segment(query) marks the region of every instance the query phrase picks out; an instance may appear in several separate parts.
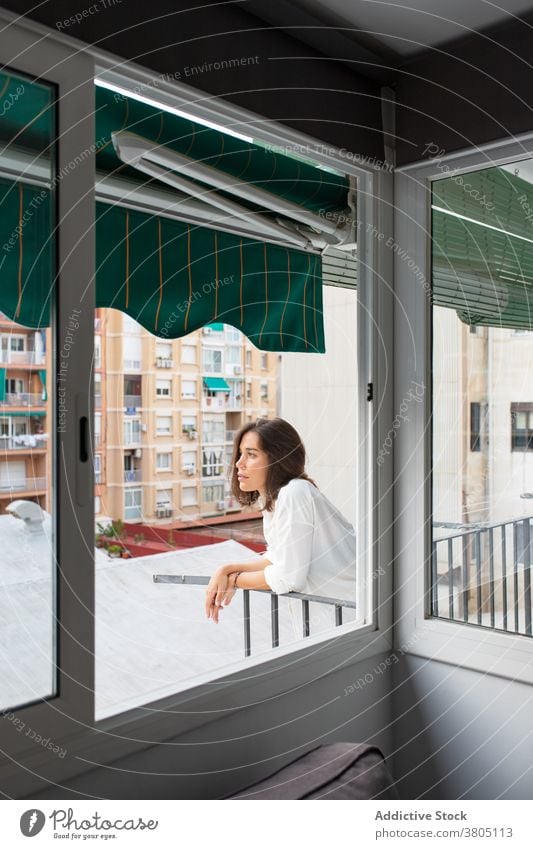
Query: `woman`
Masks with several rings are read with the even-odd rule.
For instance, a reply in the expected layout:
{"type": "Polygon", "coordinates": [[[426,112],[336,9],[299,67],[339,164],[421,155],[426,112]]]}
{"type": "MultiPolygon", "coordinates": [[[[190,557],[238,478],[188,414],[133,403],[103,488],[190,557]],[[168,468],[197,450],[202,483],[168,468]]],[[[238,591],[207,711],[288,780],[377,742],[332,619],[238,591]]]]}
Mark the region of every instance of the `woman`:
{"type": "Polygon", "coordinates": [[[245,424],[236,434],[232,462],[232,493],[242,505],[258,505],[263,515],[263,532],[268,546],[263,557],[249,562],[222,565],[212,577],[206,591],[206,616],[217,623],[223,604],[229,605],[236,589],[262,589],[281,594],[294,591],[355,601],[355,568],[356,548],[354,528],[318,488],[305,472],[305,448],[296,430],[282,418],[262,419],[245,424]]]}

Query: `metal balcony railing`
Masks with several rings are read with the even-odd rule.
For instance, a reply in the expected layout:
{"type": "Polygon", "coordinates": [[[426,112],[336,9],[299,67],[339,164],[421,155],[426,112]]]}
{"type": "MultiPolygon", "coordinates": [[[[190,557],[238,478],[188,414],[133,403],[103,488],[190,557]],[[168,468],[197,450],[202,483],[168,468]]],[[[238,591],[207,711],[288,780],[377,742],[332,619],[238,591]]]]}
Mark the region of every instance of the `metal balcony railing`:
{"type": "Polygon", "coordinates": [[[533,565],[533,516],[489,525],[480,524],[464,527],[451,535],[432,540],[431,612],[433,616],[531,636],[532,628],[531,569],[533,565]]]}
{"type": "Polygon", "coordinates": [[[134,483],[142,481],[142,470],[124,470],[124,483],[134,483]]]}
{"type": "Polygon", "coordinates": [[[124,394],[124,407],[138,407],[142,406],[142,398],[141,394],[129,395],[124,394]]]}
{"type": "Polygon", "coordinates": [[[32,406],[45,407],[46,403],[42,397],[42,393],[32,393],[21,392],[17,393],[6,393],[3,403],[9,406],[32,406]]]}
{"type": "Polygon", "coordinates": [[[0,450],[13,450],[36,449],[47,449],[48,434],[24,434],[22,435],[14,436],[10,437],[0,436],[0,450]]]}
{"type": "MultiPolygon", "coordinates": [[[[251,625],[250,592],[259,592],[269,594],[271,603],[271,639],[272,649],[279,646],[279,596],[271,591],[267,590],[238,590],[243,595],[244,654],[245,658],[251,656],[251,625]]],[[[283,597],[300,600],[302,605],[302,634],[304,638],[310,636],[310,617],[309,606],[310,602],[333,606],[335,611],[335,627],[343,625],[343,608],[356,609],[356,604],[347,600],[311,595],[295,592],[280,595],[283,597]]],[[[183,585],[207,585],[211,579],[207,576],[153,574],[154,583],[169,583],[183,585]]]]}
{"type": "Polygon", "coordinates": [[[47,480],[44,476],[37,478],[21,478],[0,482],[0,492],[31,492],[46,491],[47,485],[47,480]]]}
{"type": "Polygon", "coordinates": [[[42,365],[45,361],[45,353],[34,351],[35,350],[21,351],[0,350],[0,364],[25,365],[42,365]]]}

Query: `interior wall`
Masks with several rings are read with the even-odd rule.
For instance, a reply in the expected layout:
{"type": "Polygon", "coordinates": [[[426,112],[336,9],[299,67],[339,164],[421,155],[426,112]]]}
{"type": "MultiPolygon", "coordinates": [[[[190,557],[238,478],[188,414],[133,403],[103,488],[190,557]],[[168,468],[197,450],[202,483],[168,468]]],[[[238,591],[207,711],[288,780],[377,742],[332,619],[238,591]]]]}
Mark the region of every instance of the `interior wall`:
{"type": "Polygon", "coordinates": [[[155,7],[138,0],[112,0],[97,14],[82,14],[90,6],[83,0],[47,0],[36,5],[32,0],[1,0],[1,5],[66,35],[91,44],[209,94],[223,97],[230,102],[334,145],[380,161],[384,158],[381,131],[380,84],[357,73],[249,13],[244,3],[208,3],[203,0],[159,0],[155,7]],[[235,60],[231,67],[213,65],[235,60]],[[77,13],[82,20],[72,22],[77,13]]]}
{"type": "Polygon", "coordinates": [[[446,153],[527,132],[533,128],[533,68],[531,64],[531,29],[533,14],[529,13],[485,32],[472,34],[454,43],[430,50],[399,68],[395,89],[397,100],[397,165],[401,166],[429,156],[442,156],[446,153]]]}
{"type": "Polygon", "coordinates": [[[394,684],[392,696],[394,754],[392,765],[401,799],[445,800],[472,799],[533,799],[533,747],[532,730],[533,686],[523,683],[406,654],[393,668],[394,684]]]}
{"type": "MultiPolygon", "coordinates": [[[[378,745],[387,758],[391,752],[390,674],[391,664],[386,665],[386,655],[380,654],[362,662],[347,666],[305,686],[276,698],[239,711],[188,733],[116,761],[104,768],[94,769],[58,787],[54,786],[28,797],[35,799],[97,798],[112,799],[221,799],[264,778],[316,746],[338,741],[367,742],[378,745]]],[[[254,702],[253,682],[249,690],[249,701],[254,702]]]]}

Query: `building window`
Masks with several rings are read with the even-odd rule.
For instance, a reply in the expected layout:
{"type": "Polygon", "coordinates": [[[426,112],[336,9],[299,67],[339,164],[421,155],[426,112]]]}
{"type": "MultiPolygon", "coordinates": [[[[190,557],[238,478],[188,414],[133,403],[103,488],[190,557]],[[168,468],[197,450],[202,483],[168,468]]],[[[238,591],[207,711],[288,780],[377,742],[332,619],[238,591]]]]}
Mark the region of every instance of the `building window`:
{"type": "Polygon", "coordinates": [[[203,348],[203,370],[208,373],[218,374],[222,373],[222,349],[207,348],[203,348]]]}
{"type": "Polygon", "coordinates": [[[245,363],[247,368],[251,367],[252,365],[252,353],[251,349],[247,349],[246,351],[245,358],[245,363]]]}
{"type": "Polygon", "coordinates": [[[171,343],[157,342],[156,345],[156,359],[163,359],[167,360],[172,358],[172,347],[171,343]]]}
{"type": "Polygon", "coordinates": [[[197,345],[189,345],[183,344],[181,347],[181,364],[196,364],[197,360],[197,345]]]}
{"type": "Polygon", "coordinates": [[[267,353],[263,352],[261,354],[261,369],[267,369],[268,367],[268,357],[267,353]]]}
{"type": "Polygon", "coordinates": [[[100,496],[95,496],[94,503],[94,511],[96,515],[100,514],[101,512],[101,501],[100,496]]]}
{"type": "Polygon", "coordinates": [[[162,489],[156,491],[156,507],[162,509],[160,508],[172,509],[172,489],[162,489]]]}
{"type": "Polygon", "coordinates": [[[533,451],[533,402],[528,402],[524,403],[511,403],[511,451],[533,451]]]}
{"type": "Polygon", "coordinates": [[[196,473],[196,451],[188,451],[184,450],[182,453],[182,469],[184,473],[192,475],[196,473]]]}
{"type": "Polygon", "coordinates": [[[230,366],[236,367],[241,367],[241,350],[239,346],[229,345],[226,350],[226,364],[230,366]]]}
{"type": "Polygon", "coordinates": [[[185,434],[191,434],[195,435],[197,431],[197,416],[193,415],[184,416],[182,418],[182,432],[185,434]]]}
{"type": "Polygon", "coordinates": [[[141,336],[123,336],[123,366],[125,370],[140,370],[141,366],[142,353],[141,340],[141,336]]]}
{"type": "Polygon", "coordinates": [[[196,398],[196,394],[197,380],[182,380],[181,387],[181,397],[185,399],[192,399],[196,398]]]}
{"type": "Polygon", "coordinates": [[[95,336],[94,343],[94,369],[101,369],[101,336],[95,336]]]}
{"type": "Polygon", "coordinates": [[[183,507],[194,506],[198,504],[197,491],[197,486],[183,486],[182,489],[181,505],[183,509],[183,507]]]}
{"type": "Polygon", "coordinates": [[[205,443],[222,443],[225,439],[225,421],[222,417],[221,419],[204,419],[202,426],[202,441],[205,443]]]}
{"type": "Polygon", "coordinates": [[[142,519],[142,489],[130,488],[126,488],[124,491],[124,519],[127,521],[132,521],[142,519]]]}
{"type": "Polygon", "coordinates": [[[266,401],[268,401],[268,383],[266,382],[261,382],[260,389],[260,396],[261,400],[266,401]]]}
{"type": "Polygon", "coordinates": [[[202,487],[202,501],[209,503],[214,502],[223,501],[224,497],[224,484],[213,485],[209,484],[202,487]]]}
{"type": "Polygon", "coordinates": [[[246,385],[246,400],[249,400],[248,401],[252,400],[252,382],[247,380],[246,385]]]}
{"type": "Polygon", "coordinates": [[[124,445],[127,446],[140,443],[141,441],[141,424],[140,419],[124,419],[124,445]]]}
{"type": "Polygon", "coordinates": [[[170,471],[172,468],[172,452],[158,452],[156,455],[156,469],[163,471],[170,471]]]}
{"type": "Polygon", "coordinates": [[[473,452],[479,452],[481,449],[481,404],[478,402],[472,402],[470,405],[470,450],[473,452]]]}
{"type": "Polygon", "coordinates": [[[223,448],[215,448],[217,449],[203,450],[202,455],[202,476],[219,476],[223,474],[223,448]]]}
{"type": "Polygon", "coordinates": [[[156,419],[156,435],[172,435],[172,417],[168,416],[157,416],[156,419]]]}
{"type": "Polygon", "coordinates": [[[156,380],[156,396],[160,397],[171,398],[171,380],[156,380]]]}
{"type": "Polygon", "coordinates": [[[101,455],[97,454],[94,457],[94,482],[97,484],[101,483],[101,455]]]}

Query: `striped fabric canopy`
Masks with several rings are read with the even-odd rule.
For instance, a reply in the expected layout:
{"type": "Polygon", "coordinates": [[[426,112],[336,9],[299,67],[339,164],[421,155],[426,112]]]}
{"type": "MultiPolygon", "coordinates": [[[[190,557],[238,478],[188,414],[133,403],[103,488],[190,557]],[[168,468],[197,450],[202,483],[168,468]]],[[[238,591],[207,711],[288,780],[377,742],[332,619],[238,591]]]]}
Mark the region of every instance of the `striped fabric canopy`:
{"type": "Polygon", "coordinates": [[[434,304],[454,309],[463,322],[470,325],[482,325],[533,330],[533,186],[508,170],[494,167],[470,174],[437,181],[433,184],[433,217],[432,232],[433,246],[432,291],[434,304]]]}

